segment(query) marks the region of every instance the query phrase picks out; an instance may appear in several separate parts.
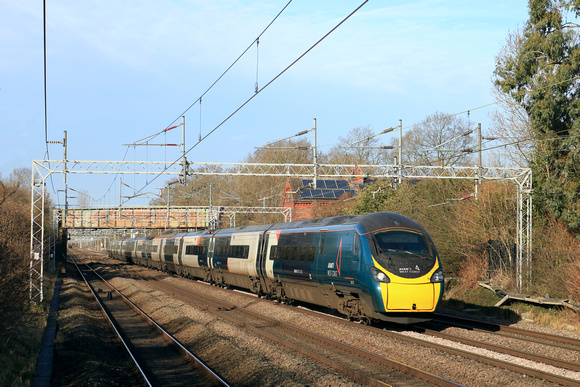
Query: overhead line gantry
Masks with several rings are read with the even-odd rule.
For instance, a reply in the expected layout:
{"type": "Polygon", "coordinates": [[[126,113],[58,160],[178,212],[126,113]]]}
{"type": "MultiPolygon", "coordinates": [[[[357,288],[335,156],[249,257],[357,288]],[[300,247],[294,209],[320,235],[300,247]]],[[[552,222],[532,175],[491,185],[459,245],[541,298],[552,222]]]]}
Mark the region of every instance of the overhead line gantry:
{"type": "MultiPolygon", "coordinates": [[[[350,178],[355,170],[358,176],[381,179],[396,179],[400,181],[405,178],[418,179],[452,179],[473,180],[477,183],[488,181],[508,180],[517,184],[517,242],[516,272],[518,289],[522,287],[524,272],[527,278],[531,278],[532,204],[532,173],[530,168],[508,168],[473,166],[417,166],[403,165],[399,157],[399,163],[390,165],[322,164],[233,163],[187,162],[186,169],[189,176],[201,175],[222,176],[267,176],[323,179],[350,178]]],[[[163,174],[179,176],[183,174],[183,166],[179,163],[147,161],[93,161],[71,160],[33,160],[32,165],[31,198],[31,238],[30,297],[32,301],[43,300],[42,286],[43,282],[44,247],[46,179],[53,174],[60,173],[72,174],[157,175],[163,174]]]]}

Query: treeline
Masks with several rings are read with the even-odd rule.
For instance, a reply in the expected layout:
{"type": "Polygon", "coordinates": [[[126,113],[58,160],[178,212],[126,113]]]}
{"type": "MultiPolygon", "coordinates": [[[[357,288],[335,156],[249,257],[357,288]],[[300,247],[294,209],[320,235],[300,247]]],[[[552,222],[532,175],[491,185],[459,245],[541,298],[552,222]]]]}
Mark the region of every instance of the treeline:
{"type": "MultiPolygon", "coordinates": [[[[188,177],[185,184],[178,184],[178,178],[167,183],[170,188],[162,191],[162,196],[151,201],[150,205],[192,205],[211,206],[270,207],[281,207],[284,199],[283,194],[288,179],[284,177],[262,176],[251,177],[231,176],[210,176],[197,174],[194,170],[192,176],[188,177]]],[[[474,155],[460,150],[469,147],[474,148],[477,143],[474,124],[459,117],[438,112],[428,116],[410,130],[406,130],[403,136],[404,149],[403,162],[408,165],[441,166],[453,165],[458,166],[472,166],[475,160],[474,155]],[[458,139],[457,151],[445,150],[433,152],[423,151],[453,139],[458,139]]],[[[352,129],[343,137],[338,136],[338,143],[326,151],[318,149],[317,160],[319,164],[364,165],[378,165],[393,164],[398,154],[398,137],[392,140],[391,145],[385,146],[369,126],[361,126],[352,129]]],[[[246,156],[241,162],[248,163],[289,164],[312,164],[314,160],[312,142],[307,138],[288,139],[269,144],[246,156]]],[[[279,215],[253,213],[253,214],[236,214],[236,224],[262,224],[282,221],[279,215]]],[[[316,209],[317,214],[321,216],[326,215],[325,208],[321,207],[316,209]]]]}
{"type": "Polygon", "coordinates": [[[0,178],[0,363],[2,367],[0,374],[0,385],[28,385],[33,375],[36,357],[42,332],[45,305],[32,305],[29,298],[30,230],[30,169],[18,169],[13,172],[9,178],[0,178]]]}
{"type": "Polygon", "coordinates": [[[24,169],[14,171],[10,178],[0,180],[0,316],[0,336],[8,335],[18,322],[20,317],[25,318],[24,310],[28,309],[29,293],[28,289],[30,245],[30,172],[24,169]]]}

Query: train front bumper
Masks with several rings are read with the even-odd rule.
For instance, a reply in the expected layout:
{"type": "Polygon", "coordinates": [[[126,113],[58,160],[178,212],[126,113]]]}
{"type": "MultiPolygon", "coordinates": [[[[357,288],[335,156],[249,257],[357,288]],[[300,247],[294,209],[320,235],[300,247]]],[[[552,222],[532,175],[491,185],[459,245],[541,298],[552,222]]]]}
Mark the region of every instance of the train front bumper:
{"type": "Polygon", "coordinates": [[[388,289],[382,290],[384,301],[386,294],[385,311],[394,311],[431,312],[435,310],[436,305],[439,295],[437,288],[440,288],[440,284],[426,283],[428,284],[395,283],[383,284],[388,289]]]}
{"type": "Polygon", "coordinates": [[[390,281],[380,283],[380,290],[384,312],[434,312],[442,296],[443,288],[443,282],[433,282],[429,281],[436,269],[425,275],[419,278],[409,279],[396,276],[389,274],[390,281]]]}

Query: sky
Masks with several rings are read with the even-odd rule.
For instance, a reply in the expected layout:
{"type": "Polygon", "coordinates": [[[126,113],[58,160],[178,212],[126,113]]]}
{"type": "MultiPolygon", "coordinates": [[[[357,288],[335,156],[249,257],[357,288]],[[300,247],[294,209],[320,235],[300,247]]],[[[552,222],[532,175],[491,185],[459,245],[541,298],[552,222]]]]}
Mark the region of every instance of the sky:
{"type": "MultiPolygon", "coordinates": [[[[320,152],[326,152],[355,127],[367,126],[376,133],[403,122],[403,128],[410,128],[435,112],[457,114],[486,128],[495,107],[491,92],[495,59],[510,32],[522,27],[528,18],[526,0],[371,0],[280,76],[276,77],[365,0],[293,0],[267,30],[259,36],[286,5],[289,0],[88,0],[84,1],[46,0],[46,129],[45,133],[43,1],[37,0],[0,0],[0,159],[0,177],[7,179],[16,168],[31,168],[32,160],[59,160],[64,156],[61,144],[46,144],[44,140],[59,141],[67,130],[69,160],[117,161],[176,161],[181,155],[180,147],[124,146],[180,122],[185,111],[188,161],[238,163],[260,146],[311,128],[316,117],[320,152]],[[260,36],[257,50],[255,45],[212,87],[213,82],[260,36]],[[255,96],[255,86],[266,87],[255,96]],[[254,95],[234,116],[224,121],[254,95]],[[198,138],[208,136],[198,144],[198,138]]],[[[118,175],[68,175],[68,188],[89,193],[91,205],[118,205],[121,197],[135,191],[156,193],[168,178],[164,175],[151,184],[151,177],[126,177],[120,193],[118,175]]],[[[64,204],[62,174],[54,174],[46,188],[56,204],[64,204]]],[[[181,143],[180,129],[156,137],[151,143],[181,143]]],[[[121,199],[125,205],[146,205],[151,197],[144,196],[133,200],[121,199]]],[[[381,143],[388,144],[395,133],[378,137],[381,143]]]]}

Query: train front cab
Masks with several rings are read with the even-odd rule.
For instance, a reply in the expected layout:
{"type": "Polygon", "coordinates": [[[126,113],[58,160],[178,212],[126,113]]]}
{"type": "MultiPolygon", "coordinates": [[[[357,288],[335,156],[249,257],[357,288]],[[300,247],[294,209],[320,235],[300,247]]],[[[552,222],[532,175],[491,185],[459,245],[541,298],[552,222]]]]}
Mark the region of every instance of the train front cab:
{"type": "Polygon", "coordinates": [[[393,227],[366,235],[370,240],[372,264],[369,268],[372,280],[371,292],[374,296],[374,307],[378,318],[382,320],[404,323],[410,323],[427,320],[435,310],[443,294],[443,274],[436,249],[426,231],[399,227],[393,227]]]}

